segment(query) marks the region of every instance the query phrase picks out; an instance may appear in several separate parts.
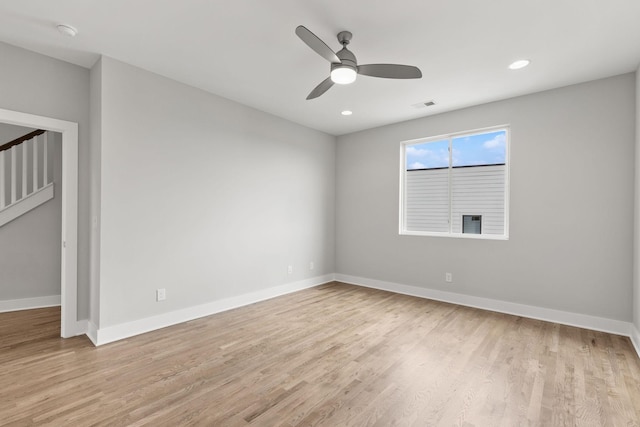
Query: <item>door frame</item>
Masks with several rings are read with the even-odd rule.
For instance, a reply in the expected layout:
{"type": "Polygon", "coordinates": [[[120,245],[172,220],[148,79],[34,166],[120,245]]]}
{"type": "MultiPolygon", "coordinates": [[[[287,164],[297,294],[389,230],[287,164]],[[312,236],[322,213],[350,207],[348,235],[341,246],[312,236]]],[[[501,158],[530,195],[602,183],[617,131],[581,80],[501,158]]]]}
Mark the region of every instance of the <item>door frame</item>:
{"type": "Polygon", "coordinates": [[[61,242],[61,336],[65,338],[78,335],[82,333],[77,317],[77,266],[78,262],[77,253],[78,221],[78,123],[4,109],[0,109],[0,122],[15,125],[57,132],[62,133],[62,200],[61,219],[62,223],[61,242]]]}

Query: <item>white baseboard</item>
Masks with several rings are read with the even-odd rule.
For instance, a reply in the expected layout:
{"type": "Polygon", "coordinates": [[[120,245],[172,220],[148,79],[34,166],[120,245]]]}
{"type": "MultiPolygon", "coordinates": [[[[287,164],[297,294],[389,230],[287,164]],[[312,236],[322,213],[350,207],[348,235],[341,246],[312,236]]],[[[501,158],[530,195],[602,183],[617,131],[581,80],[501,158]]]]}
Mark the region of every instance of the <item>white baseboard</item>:
{"type": "Polygon", "coordinates": [[[429,299],[524,317],[631,337],[630,338],[640,358],[640,331],[629,322],[515,303],[492,299],[406,285],[341,274],[329,274],[216,301],[100,329],[90,321],[80,321],[79,326],[94,344],[98,346],[144,333],[251,304],[334,281],[429,299]]]}
{"type": "Polygon", "coordinates": [[[418,287],[341,274],[335,274],[335,280],[340,282],[424,298],[487,310],[540,320],[620,335],[631,336],[632,323],[628,322],[545,308],[462,294],[418,287]]]}
{"type": "Polygon", "coordinates": [[[57,306],[61,305],[61,295],[54,295],[52,296],[37,297],[31,298],[8,300],[0,300],[0,312],[7,312],[24,310],[48,307],[57,306]]]}
{"type": "Polygon", "coordinates": [[[89,321],[87,335],[96,346],[102,345],[119,340],[188,321],[273,298],[279,296],[320,285],[334,280],[334,274],[329,274],[249,293],[212,302],[133,321],[103,328],[97,328],[89,321]]]}

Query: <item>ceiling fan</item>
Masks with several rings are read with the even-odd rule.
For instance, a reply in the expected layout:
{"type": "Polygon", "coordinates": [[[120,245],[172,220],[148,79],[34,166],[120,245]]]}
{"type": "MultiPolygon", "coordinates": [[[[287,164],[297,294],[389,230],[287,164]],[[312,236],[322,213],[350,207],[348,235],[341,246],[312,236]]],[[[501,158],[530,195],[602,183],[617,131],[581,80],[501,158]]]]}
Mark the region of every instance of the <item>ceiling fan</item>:
{"type": "Polygon", "coordinates": [[[319,97],[335,84],[348,84],[355,81],[357,74],[383,78],[405,79],[422,78],[422,73],[417,67],[413,66],[394,64],[375,64],[357,65],[356,57],[347,47],[352,37],[352,33],[348,31],[342,31],[337,34],[338,41],[342,44],[343,48],[337,52],[333,52],[322,40],[301,24],[295,31],[299,38],[313,50],[331,63],[330,70],[330,76],[313,89],[306,99],[309,100],[319,97]]]}

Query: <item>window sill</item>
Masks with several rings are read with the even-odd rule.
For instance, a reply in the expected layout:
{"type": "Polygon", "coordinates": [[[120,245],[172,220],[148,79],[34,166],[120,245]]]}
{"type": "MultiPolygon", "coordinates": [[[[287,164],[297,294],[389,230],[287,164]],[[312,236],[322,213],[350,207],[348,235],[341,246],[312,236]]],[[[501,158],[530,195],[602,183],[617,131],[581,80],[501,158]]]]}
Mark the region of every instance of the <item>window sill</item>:
{"type": "Polygon", "coordinates": [[[510,239],[508,235],[475,234],[449,233],[428,232],[416,231],[408,231],[400,231],[398,235],[405,236],[412,236],[435,237],[439,237],[458,238],[463,239],[486,240],[501,240],[505,241],[510,239]]]}

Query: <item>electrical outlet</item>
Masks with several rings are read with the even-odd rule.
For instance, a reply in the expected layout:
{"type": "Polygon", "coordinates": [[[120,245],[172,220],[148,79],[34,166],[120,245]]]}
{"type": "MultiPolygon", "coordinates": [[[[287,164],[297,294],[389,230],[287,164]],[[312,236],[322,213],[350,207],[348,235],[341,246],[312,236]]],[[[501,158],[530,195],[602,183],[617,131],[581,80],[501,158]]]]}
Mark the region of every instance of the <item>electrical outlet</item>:
{"type": "Polygon", "coordinates": [[[156,300],[159,301],[164,301],[166,298],[166,289],[162,288],[164,289],[157,289],[156,292],[156,300]]]}
{"type": "Polygon", "coordinates": [[[312,260],[309,264],[309,270],[314,270],[315,266],[313,261],[312,260]]]}
{"type": "Polygon", "coordinates": [[[451,283],[452,281],[452,273],[447,272],[446,274],[445,272],[445,280],[447,283],[451,283]]]}
{"type": "Polygon", "coordinates": [[[293,272],[293,266],[291,265],[289,265],[287,270],[288,274],[292,274],[293,272]]]}

